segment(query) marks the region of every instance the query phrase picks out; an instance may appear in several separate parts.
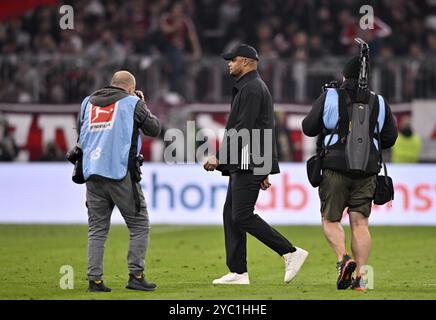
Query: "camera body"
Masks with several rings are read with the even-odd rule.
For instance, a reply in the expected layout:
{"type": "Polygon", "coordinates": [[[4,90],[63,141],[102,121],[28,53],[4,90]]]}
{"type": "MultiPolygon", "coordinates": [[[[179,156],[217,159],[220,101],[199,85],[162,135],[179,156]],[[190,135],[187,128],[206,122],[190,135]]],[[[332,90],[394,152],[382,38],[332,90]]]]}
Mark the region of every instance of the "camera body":
{"type": "Polygon", "coordinates": [[[76,146],[74,148],[69,151],[68,151],[66,156],[68,161],[74,164],[79,160],[81,160],[83,156],[83,152],[80,147],[76,146]]]}
{"type": "Polygon", "coordinates": [[[136,182],[140,182],[141,180],[142,171],[141,170],[141,166],[143,165],[144,159],[142,154],[139,154],[134,160],[132,164],[131,162],[132,167],[131,168],[131,173],[133,178],[136,182]]]}
{"type": "Polygon", "coordinates": [[[145,102],[145,97],[142,91],[138,90],[135,90],[134,93],[134,95],[138,97],[141,100],[145,102]]]}
{"type": "Polygon", "coordinates": [[[86,182],[84,178],[83,171],[83,152],[81,148],[77,146],[75,146],[72,150],[68,151],[67,156],[68,161],[75,165],[74,166],[72,177],[73,182],[77,184],[82,184],[86,182]]]}

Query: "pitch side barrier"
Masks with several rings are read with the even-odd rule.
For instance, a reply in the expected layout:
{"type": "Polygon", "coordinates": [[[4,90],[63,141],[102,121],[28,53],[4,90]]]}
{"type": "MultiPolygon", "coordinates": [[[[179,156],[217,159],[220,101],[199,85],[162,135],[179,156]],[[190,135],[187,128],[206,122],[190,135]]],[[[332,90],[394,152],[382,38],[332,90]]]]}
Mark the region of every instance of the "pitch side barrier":
{"type": "MultiPolygon", "coordinates": [[[[67,163],[0,163],[0,223],[88,223],[85,203],[85,185],[75,185],[71,180],[72,165],[67,163]]],[[[206,174],[200,164],[185,165],[181,164],[172,165],[146,163],[143,168],[143,178],[141,182],[145,195],[151,222],[155,224],[222,224],[222,209],[225,199],[228,178],[221,176],[218,172],[206,174]]],[[[392,206],[374,207],[371,219],[371,225],[436,225],[436,164],[404,165],[389,164],[389,172],[395,183],[395,199],[392,206]]],[[[255,211],[270,223],[281,225],[320,225],[319,200],[317,189],[312,188],[307,180],[304,163],[280,163],[281,174],[269,177],[273,186],[266,191],[261,191],[255,211]]],[[[119,213],[115,212],[112,217],[113,223],[124,223],[119,213]]],[[[344,214],[344,221],[348,222],[348,217],[344,214]]]]}

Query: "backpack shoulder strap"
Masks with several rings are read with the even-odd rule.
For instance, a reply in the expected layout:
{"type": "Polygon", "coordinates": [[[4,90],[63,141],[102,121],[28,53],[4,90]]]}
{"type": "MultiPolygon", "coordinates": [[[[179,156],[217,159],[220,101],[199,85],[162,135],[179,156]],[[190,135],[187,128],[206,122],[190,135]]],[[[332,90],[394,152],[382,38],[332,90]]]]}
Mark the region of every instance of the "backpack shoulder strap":
{"type": "Polygon", "coordinates": [[[334,135],[339,133],[338,129],[340,124],[341,119],[340,106],[340,93],[339,89],[334,88],[329,90],[335,90],[338,96],[338,102],[337,100],[338,110],[338,119],[336,123],[334,128],[331,130],[325,129],[324,128],[323,133],[321,133],[318,140],[317,145],[320,146],[320,150],[319,154],[322,158],[323,157],[328,153],[328,150],[327,150],[331,143],[332,139],[334,135]],[[329,134],[330,136],[326,145],[324,142],[324,136],[325,134],[329,134]]]}
{"type": "Polygon", "coordinates": [[[370,117],[370,121],[369,126],[371,129],[369,133],[371,138],[374,138],[375,133],[376,125],[378,121],[379,109],[379,102],[375,93],[371,91],[370,102],[369,100],[370,117]]]}
{"type": "Polygon", "coordinates": [[[341,88],[338,89],[339,99],[339,119],[340,119],[339,123],[338,132],[341,143],[343,143],[348,133],[349,128],[348,128],[350,117],[349,109],[351,109],[352,103],[351,99],[349,95],[345,89],[341,88]]]}
{"type": "Polygon", "coordinates": [[[386,163],[384,162],[382,152],[383,152],[381,146],[380,130],[378,121],[377,121],[376,125],[377,141],[378,139],[379,149],[379,155],[380,163],[382,164],[384,172],[385,177],[389,176],[388,175],[386,163]]]}

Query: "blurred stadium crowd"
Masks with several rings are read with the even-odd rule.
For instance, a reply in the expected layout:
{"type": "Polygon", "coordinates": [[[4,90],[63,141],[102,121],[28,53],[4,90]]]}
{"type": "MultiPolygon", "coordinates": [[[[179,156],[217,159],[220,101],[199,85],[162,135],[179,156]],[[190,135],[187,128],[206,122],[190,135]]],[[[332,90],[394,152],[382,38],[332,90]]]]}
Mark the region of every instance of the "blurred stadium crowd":
{"type": "MultiPolygon", "coordinates": [[[[354,36],[361,36],[370,43],[372,56],[379,62],[402,57],[408,60],[399,71],[389,64],[375,63],[383,69],[380,73],[385,76],[381,90],[391,99],[407,101],[416,96],[434,95],[435,90],[424,89],[422,84],[436,86],[433,63],[428,62],[436,56],[436,4],[433,0],[419,1],[394,0],[362,1],[315,0],[311,1],[285,0],[182,0],[178,1],[160,0],[134,0],[118,1],[96,0],[80,0],[76,1],[53,1],[56,5],[39,7],[19,17],[5,19],[0,25],[0,102],[36,102],[61,103],[78,102],[93,89],[103,85],[111,71],[125,66],[146,78],[152,77],[150,68],[158,66],[157,72],[165,76],[159,78],[159,91],[176,92],[189,101],[222,101],[222,94],[211,95],[197,88],[217,69],[208,69],[202,61],[219,54],[237,43],[246,42],[255,46],[264,60],[303,61],[321,61],[327,57],[339,57],[355,53],[354,36]],[[376,16],[375,29],[364,33],[358,28],[359,18],[359,8],[364,4],[372,4],[376,16]],[[63,3],[70,4],[74,9],[74,30],[60,30],[58,6],[63,3]],[[391,87],[397,81],[396,77],[402,77],[401,92],[394,95],[391,87]],[[192,77],[192,73],[196,73],[193,92],[186,88],[186,78],[192,77]],[[402,75],[407,73],[408,78],[412,72],[415,81],[406,81],[402,75]]],[[[318,95],[319,83],[316,83],[316,89],[300,97],[290,94],[282,94],[279,98],[283,101],[307,101],[318,95]]],[[[158,97],[156,88],[152,87],[149,94],[151,99],[158,97]]],[[[281,91],[297,91],[289,85],[281,91]]]]}
{"type": "Polygon", "coordinates": [[[37,7],[24,13],[11,16],[0,14],[0,103],[35,103],[66,104],[77,103],[94,90],[106,85],[114,71],[122,68],[132,71],[151,105],[169,102],[176,104],[193,103],[228,103],[231,85],[220,54],[241,42],[249,43],[258,48],[261,58],[260,71],[271,89],[276,102],[309,104],[319,95],[322,84],[335,78],[340,80],[343,61],[357,52],[353,40],[357,35],[370,43],[372,62],[371,84],[374,90],[384,95],[391,102],[407,102],[417,98],[436,98],[436,1],[378,0],[373,1],[343,0],[314,0],[310,1],[288,0],[127,0],[123,1],[95,0],[47,0],[51,5],[37,7]],[[373,7],[376,18],[373,30],[362,31],[359,27],[359,8],[368,4],[373,7]],[[59,7],[64,3],[74,8],[74,30],[62,30],[59,25],[59,7]]]}

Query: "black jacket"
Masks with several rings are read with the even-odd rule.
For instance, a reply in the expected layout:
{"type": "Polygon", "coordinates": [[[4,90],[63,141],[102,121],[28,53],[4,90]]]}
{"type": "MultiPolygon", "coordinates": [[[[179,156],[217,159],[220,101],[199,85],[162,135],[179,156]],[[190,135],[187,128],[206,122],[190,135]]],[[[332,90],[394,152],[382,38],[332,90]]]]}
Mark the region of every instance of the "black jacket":
{"type": "Polygon", "coordinates": [[[221,163],[216,170],[221,171],[223,175],[227,175],[231,172],[241,170],[252,172],[254,168],[267,168],[269,166],[255,158],[256,154],[268,161],[272,165],[265,174],[275,174],[280,172],[278,162],[277,152],[276,131],[274,117],[274,112],[272,98],[267,86],[260,77],[257,71],[251,71],[240,78],[235,84],[232,90],[232,95],[231,108],[226,127],[226,133],[217,156],[221,163]],[[233,129],[240,134],[242,129],[247,129],[250,135],[250,146],[246,149],[246,143],[240,139],[238,144],[237,155],[231,155],[230,140],[235,137],[229,130],[233,129]],[[265,149],[264,140],[265,129],[270,129],[271,137],[269,148],[271,152],[265,149]],[[259,129],[260,135],[260,140],[253,136],[253,129],[259,129]],[[237,163],[232,159],[237,157],[237,163]]]}
{"type": "MultiPolygon", "coordinates": [[[[318,136],[317,145],[318,152],[321,147],[321,144],[327,132],[323,122],[323,117],[324,105],[327,93],[325,91],[313,104],[309,113],[303,121],[302,126],[304,134],[311,137],[318,136]]],[[[346,173],[347,169],[345,157],[345,143],[341,143],[340,138],[339,141],[327,149],[335,152],[329,152],[324,159],[323,164],[323,169],[330,169],[346,173]]],[[[380,135],[382,149],[386,149],[392,147],[397,139],[398,133],[397,126],[389,105],[385,100],[386,113],[383,128],[380,135]]],[[[370,151],[370,156],[366,174],[369,175],[378,173],[380,171],[379,154],[376,148],[372,145],[370,151]]],[[[356,102],[357,84],[357,80],[349,79],[343,82],[340,89],[344,89],[350,98],[351,102],[356,102]]],[[[346,131],[346,122],[343,126],[340,121],[339,136],[342,138],[346,131]]],[[[339,93],[339,106],[345,108],[346,102],[339,93]]],[[[379,105],[378,98],[374,100],[374,109],[379,110],[379,105]]],[[[373,127],[369,129],[371,133],[375,130],[376,115],[374,115],[373,127]]]]}

